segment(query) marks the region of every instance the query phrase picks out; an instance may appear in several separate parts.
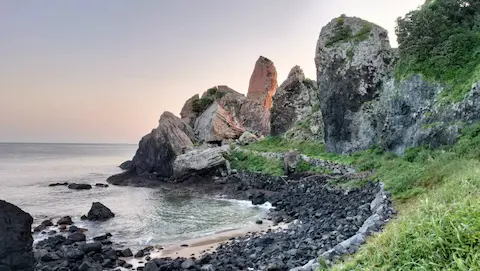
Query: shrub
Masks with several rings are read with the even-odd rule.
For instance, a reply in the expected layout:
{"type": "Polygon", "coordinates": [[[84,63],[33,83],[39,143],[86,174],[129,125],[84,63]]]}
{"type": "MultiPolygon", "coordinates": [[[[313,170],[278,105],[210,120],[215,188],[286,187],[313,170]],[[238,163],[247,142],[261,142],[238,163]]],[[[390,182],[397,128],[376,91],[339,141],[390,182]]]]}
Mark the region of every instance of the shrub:
{"type": "Polygon", "coordinates": [[[195,100],[192,104],[192,108],[195,113],[199,114],[203,112],[213,103],[215,99],[213,97],[209,96],[205,96],[198,100],[195,100]]]}
{"type": "Polygon", "coordinates": [[[472,84],[480,79],[480,1],[442,0],[428,1],[420,9],[412,11],[403,17],[397,19],[396,31],[399,47],[399,59],[396,69],[396,74],[398,78],[416,74],[423,74],[426,78],[445,83],[449,86],[443,94],[446,100],[455,101],[461,100],[466,92],[470,89],[472,84]]]}

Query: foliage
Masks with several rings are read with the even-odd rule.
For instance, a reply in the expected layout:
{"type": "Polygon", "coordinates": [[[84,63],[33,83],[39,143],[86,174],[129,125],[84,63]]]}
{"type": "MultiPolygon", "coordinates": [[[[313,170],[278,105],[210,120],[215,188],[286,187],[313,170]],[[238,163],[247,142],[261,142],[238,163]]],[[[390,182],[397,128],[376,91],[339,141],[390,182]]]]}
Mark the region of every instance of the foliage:
{"type": "Polygon", "coordinates": [[[192,108],[194,112],[199,114],[203,112],[213,103],[215,99],[213,97],[209,96],[206,96],[194,101],[192,104],[192,108]]]}
{"type": "Polygon", "coordinates": [[[231,151],[227,156],[226,154],[226,159],[230,161],[232,168],[239,170],[243,170],[253,172],[259,172],[270,175],[275,176],[282,176],[284,172],[283,168],[283,164],[280,160],[272,159],[267,158],[262,156],[244,152],[240,151],[231,151]]]}
{"type": "Polygon", "coordinates": [[[345,24],[345,20],[346,16],[342,14],[342,16],[336,19],[336,23],[335,28],[331,37],[325,42],[325,47],[329,47],[339,42],[344,42],[349,41],[360,42],[368,39],[370,33],[372,29],[372,25],[370,23],[366,22],[358,32],[354,34],[352,28],[348,25],[345,24]]]}
{"type": "Polygon", "coordinates": [[[461,99],[475,81],[480,80],[480,1],[446,0],[437,0],[428,2],[419,9],[413,11],[402,17],[397,19],[396,33],[398,38],[399,50],[399,59],[396,70],[397,77],[404,77],[413,74],[422,74],[428,78],[442,83],[446,83],[450,86],[444,93],[445,100],[456,101],[461,99]]]}

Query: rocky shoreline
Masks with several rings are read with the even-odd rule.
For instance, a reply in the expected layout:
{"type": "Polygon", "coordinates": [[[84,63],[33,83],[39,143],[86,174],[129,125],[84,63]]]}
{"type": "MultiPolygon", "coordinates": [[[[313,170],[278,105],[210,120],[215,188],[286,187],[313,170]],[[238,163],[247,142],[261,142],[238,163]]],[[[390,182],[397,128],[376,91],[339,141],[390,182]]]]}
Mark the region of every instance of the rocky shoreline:
{"type": "MultiPolygon", "coordinates": [[[[151,259],[153,246],[134,253],[128,249],[120,249],[110,241],[111,235],[107,234],[87,240],[82,229],[76,228],[71,220],[58,221],[60,232],[49,230],[53,223],[42,223],[42,229],[49,237],[34,244],[36,264],[35,270],[77,270],[81,271],[96,270],[146,270],[150,271],[171,270],[293,270],[315,270],[318,256],[324,257],[326,263],[333,262],[343,254],[355,252],[364,241],[366,236],[378,230],[390,219],[394,212],[391,201],[381,185],[371,182],[360,188],[346,190],[331,186],[328,181],[339,176],[321,175],[313,175],[296,179],[269,176],[256,173],[242,172],[225,177],[220,181],[214,179],[193,177],[182,183],[157,183],[158,188],[177,193],[187,193],[193,196],[208,193],[207,195],[250,200],[255,204],[271,203],[274,208],[268,214],[272,224],[287,223],[288,227],[282,227],[261,232],[251,232],[222,243],[213,251],[206,251],[196,258],[167,258],[151,259]],[[135,268],[126,261],[135,256],[141,265],[135,268]]],[[[345,180],[352,178],[342,174],[345,180]]]]}

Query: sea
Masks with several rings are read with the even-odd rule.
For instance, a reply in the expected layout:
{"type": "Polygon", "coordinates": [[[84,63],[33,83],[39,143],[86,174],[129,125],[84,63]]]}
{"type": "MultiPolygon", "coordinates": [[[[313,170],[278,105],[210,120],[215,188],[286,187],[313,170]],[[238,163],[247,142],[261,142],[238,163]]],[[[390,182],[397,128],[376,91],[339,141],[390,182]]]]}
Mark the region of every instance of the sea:
{"type": "MultiPolygon", "coordinates": [[[[219,232],[253,225],[258,218],[264,216],[268,207],[253,206],[250,202],[210,197],[171,196],[163,194],[161,190],[153,188],[119,187],[111,185],[107,188],[94,187],[90,190],[71,190],[64,186],[48,187],[50,183],[62,182],[95,184],[100,183],[106,184],[106,179],[110,176],[121,172],[118,166],[121,162],[133,158],[137,145],[95,144],[42,144],[20,143],[0,143],[0,199],[15,204],[34,218],[34,227],[47,218],[55,223],[57,219],[67,215],[71,216],[76,226],[88,228],[87,239],[109,232],[113,235],[112,241],[120,246],[139,249],[152,245],[165,245],[178,243],[184,240],[206,236],[219,232]],[[108,207],[115,213],[115,217],[105,222],[95,222],[81,221],[80,217],[89,212],[92,202],[100,202],[108,207]]],[[[36,241],[46,238],[46,234],[38,233],[33,236],[36,241]]]]}

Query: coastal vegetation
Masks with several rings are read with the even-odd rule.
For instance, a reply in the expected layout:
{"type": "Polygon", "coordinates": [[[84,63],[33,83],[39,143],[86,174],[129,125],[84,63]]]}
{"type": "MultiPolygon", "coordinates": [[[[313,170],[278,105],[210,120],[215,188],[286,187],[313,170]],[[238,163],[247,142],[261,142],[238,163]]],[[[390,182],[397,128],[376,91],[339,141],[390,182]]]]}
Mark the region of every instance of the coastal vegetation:
{"type": "Polygon", "coordinates": [[[403,17],[397,18],[396,34],[398,38],[399,59],[396,68],[396,76],[400,78],[416,74],[422,74],[428,79],[441,83],[445,83],[449,86],[443,97],[450,101],[459,101],[476,81],[480,80],[480,1],[448,0],[440,1],[428,1],[419,9],[410,12],[403,17]]]}

